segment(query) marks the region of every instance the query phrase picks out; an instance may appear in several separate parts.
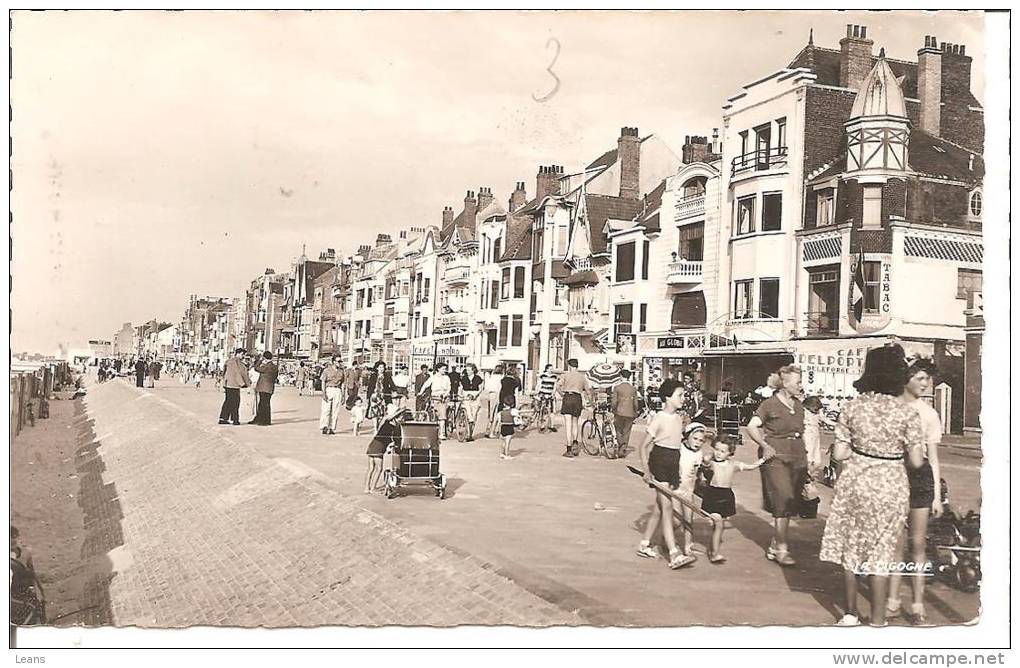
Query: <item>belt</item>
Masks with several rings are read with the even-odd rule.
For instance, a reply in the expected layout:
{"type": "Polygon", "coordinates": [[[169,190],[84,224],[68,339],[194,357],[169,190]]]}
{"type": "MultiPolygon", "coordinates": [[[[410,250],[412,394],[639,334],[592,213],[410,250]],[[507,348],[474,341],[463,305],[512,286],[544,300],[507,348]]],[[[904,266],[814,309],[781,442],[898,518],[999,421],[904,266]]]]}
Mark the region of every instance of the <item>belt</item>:
{"type": "Polygon", "coordinates": [[[563,394],[571,394],[578,395],[582,394],[580,392],[572,391],[563,391],[563,394]]]}
{"type": "Polygon", "coordinates": [[[853,452],[866,457],[882,460],[887,460],[894,461],[903,459],[903,455],[891,456],[885,455],[881,455],[870,453],[863,451],[851,445],[851,449],[853,452]]]}
{"type": "Polygon", "coordinates": [[[798,432],[794,432],[786,435],[774,435],[767,437],[772,439],[781,440],[794,440],[802,438],[802,434],[798,432]]]}

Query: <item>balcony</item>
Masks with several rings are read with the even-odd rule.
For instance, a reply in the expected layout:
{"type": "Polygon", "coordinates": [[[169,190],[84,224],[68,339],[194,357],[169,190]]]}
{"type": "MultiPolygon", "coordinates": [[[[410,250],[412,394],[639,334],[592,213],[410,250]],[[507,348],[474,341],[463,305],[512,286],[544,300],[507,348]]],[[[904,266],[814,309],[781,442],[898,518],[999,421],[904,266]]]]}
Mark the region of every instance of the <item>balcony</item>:
{"type": "Polygon", "coordinates": [[[826,312],[809,312],[805,313],[805,331],[807,336],[834,336],[838,334],[838,330],[839,318],[838,313],[826,312]]]}
{"type": "Polygon", "coordinates": [[[447,267],[444,273],[444,279],[448,286],[465,284],[469,282],[471,275],[470,267],[465,265],[456,265],[447,267]]]}
{"type": "Polygon", "coordinates": [[[704,194],[678,199],[675,204],[675,220],[679,221],[684,219],[704,216],[706,198],[704,194]]]}
{"type": "Polygon", "coordinates": [[[582,309],[570,309],[567,313],[568,322],[570,327],[577,327],[586,328],[591,326],[599,321],[601,317],[601,313],[598,309],[590,308],[582,309]]]}
{"type": "Polygon", "coordinates": [[[735,178],[739,175],[751,175],[747,172],[757,172],[785,168],[787,164],[787,147],[782,146],[752,151],[736,157],[731,162],[731,178],[735,178]]]}
{"type": "Polygon", "coordinates": [[[470,318],[470,314],[463,312],[454,312],[440,315],[437,320],[438,327],[453,328],[467,327],[470,318]]]}
{"type": "Polygon", "coordinates": [[[669,263],[669,270],[667,276],[667,283],[671,285],[699,283],[703,282],[703,260],[677,260],[669,263]]]}

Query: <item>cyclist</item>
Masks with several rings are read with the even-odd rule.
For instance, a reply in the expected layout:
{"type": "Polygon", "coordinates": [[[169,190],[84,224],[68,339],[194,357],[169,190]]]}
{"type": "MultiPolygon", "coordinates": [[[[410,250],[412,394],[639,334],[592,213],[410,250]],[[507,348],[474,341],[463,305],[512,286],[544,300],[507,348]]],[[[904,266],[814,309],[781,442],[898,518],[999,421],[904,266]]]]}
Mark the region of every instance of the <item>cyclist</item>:
{"type": "Polygon", "coordinates": [[[539,386],[538,395],[539,403],[545,406],[541,413],[541,421],[538,426],[540,430],[546,428],[550,431],[555,432],[556,428],[553,423],[553,418],[552,414],[553,406],[553,397],[556,387],[557,377],[552,364],[547,364],[544,371],[539,377],[539,386]]]}
{"type": "Polygon", "coordinates": [[[579,420],[582,411],[584,398],[591,394],[591,388],[585,376],[578,369],[579,364],[577,359],[571,358],[568,362],[568,371],[559,378],[558,390],[562,395],[561,415],[563,413],[566,424],[566,450],[563,456],[569,458],[578,456],[579,420]]]}
{"type": "Polygon", "coordinates": [[[422,386],[422,392],[429,391],[431,398],[431,404],[436,413],[439,424],[439,439],[445,439],[448,404],[451,392],[450,378],[447,374],[447,363],[440,362],[436,367],[434,372],[422,386]]]}
{"type": "Polygon", "coordinates": [[[473,364],[468,364],[465,373],[461,376],[460,385],[463,396],[463,406],[467,417],[468,427],[467,441],[473,441],[474,428],[480,408],[479,395],[483,385],[482,377],[478,373],[477,367],[473,364]]]}

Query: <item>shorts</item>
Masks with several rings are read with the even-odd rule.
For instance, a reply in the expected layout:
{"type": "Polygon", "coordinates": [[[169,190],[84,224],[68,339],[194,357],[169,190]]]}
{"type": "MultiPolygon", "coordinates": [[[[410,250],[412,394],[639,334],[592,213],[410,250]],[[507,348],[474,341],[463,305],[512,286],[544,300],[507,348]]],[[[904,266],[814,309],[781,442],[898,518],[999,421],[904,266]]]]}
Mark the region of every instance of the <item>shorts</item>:
{"type": "Polygon", "coordinates": [[[927,460],[917,469],[907,469],[910,509],[930,508],[935,499],[935,489],[931,464],[927,460]]]}
{"type": "Polygon", "coordinates": [[[679,448],[680,455],[679,462],[679,472],[680,488],[689,494],[693,494],[699,469],[703,461],[703,455],[701,450],[694,451],[686,447],[679,448]]]}
{"type": "Polygon", "coordinates": [[[500,410],[507,408],[516,408],[516,400],[514,395],[509,395],[504,397],[500,397],[499,402],[500,410]]]}
{"type": "Polygon", "coordinates": [[[649,471],[655,480],[669,485],[674,491],[680,487],[680,478],[679,474],[681,454],[680,450],[654,445],[649,457],[649,471]]]}
{"type": "Polygon", "coordinates": [[[382,458],[387,447],[387,443],[375,438],[373,438],[370,442],[366,452],[369,457],[375,457],[382,458]]]}
{"type": "Polygon", "coordinates": [[[501,424],[500,431],[500,435],[504,437],[509,436],[513,436],[515,433],[515,425],[511,424],[501,424]]]}
{"type": "Polygon", "coordinates": [[[701,507],[704,512],[711,513],[715,513],[725,518],[735,515],[735,497],[731,488],[727,488],[708,486],[705,489],[701,507]]]}
{"type": "Polygon", "coordinates": [[[572,392],[568,392],[563,395],[560,414],[564,415],[568,415],[576,417],[580,417],[583,407],[581,394],[572,392]]]}

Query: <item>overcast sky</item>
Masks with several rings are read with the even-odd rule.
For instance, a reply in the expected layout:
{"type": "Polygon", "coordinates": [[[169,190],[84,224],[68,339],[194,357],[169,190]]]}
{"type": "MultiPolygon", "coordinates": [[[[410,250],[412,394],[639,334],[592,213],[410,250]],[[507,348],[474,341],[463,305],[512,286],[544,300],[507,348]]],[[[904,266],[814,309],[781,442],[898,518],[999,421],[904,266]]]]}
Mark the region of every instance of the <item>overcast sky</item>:
{"type": "Polygon", "coordinates": [[[123,322],[155,318],[177,322],[190,295],[242,296],[249,281],[268,267],[285,269],[307,243],[309,256],[329,246],[346,253],[380,233],[440,222],[443,205],[461,208],[465,190],[487,185],[503,201],[519,179],[533,192],[537,165],[554,163],[575,169],[613,147],[622,125],[658,134],[679,153],[684,134],[711,134],[725,99],[745,84],[786,65],[804,45],[813,26],[816,46],[836,48],[848,22],[867,25],[870,37],[893,58],[914,60],[926,34],[966,46],[973,59],[973,89],[983,99],[983,15],[958,13],[646,12],[625,13],[571,12],[297,13],[15,12],[13,18],[13,351],[54,352],[59,342],[81,345],[91,338],[110,339],[123,322]],[[536,102],[556,85],[546,69],[555,54],[550,37],[561,45],[553,69],[561,84],[548,101],[536,102]]]}

